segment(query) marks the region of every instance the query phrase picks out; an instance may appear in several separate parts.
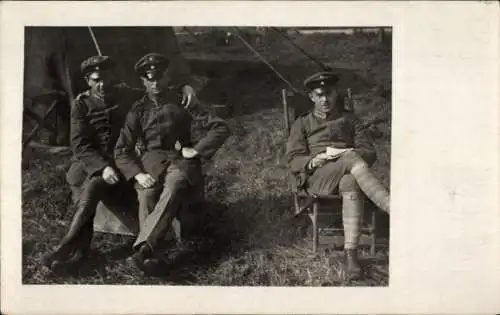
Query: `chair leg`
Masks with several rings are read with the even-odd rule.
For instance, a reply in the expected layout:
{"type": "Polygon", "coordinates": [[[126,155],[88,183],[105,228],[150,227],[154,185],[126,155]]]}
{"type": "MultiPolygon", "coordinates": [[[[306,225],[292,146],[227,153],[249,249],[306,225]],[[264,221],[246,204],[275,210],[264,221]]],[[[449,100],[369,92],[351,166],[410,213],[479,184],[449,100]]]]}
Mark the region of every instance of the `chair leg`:
{"type": "Polygon", "coordinates": [[[296,215],[300,213],[300,207],[298,197],[298,195],[294,193],[293,196],[294,202],[293,200],[294,204],[294,210],[296,215]]]}
{"type": "Polygon", "coordinates": [[[317,251],[318,246],[319,242],[318,231],[318,206],[319,206],[317,201],[316,200],[313,204],[312,225],[313,223],[313,252],[316,253],[317,251]]]}
{"type": "Polygon", "coordinates": [[[371,239],[370,252],[371,256],[375,256],[376,247],[375,249],[376,243],[376,215],[375,211],[372,211],[371,218],[371,223],[370,234],[371,232],[370,239],[371,239]]]}

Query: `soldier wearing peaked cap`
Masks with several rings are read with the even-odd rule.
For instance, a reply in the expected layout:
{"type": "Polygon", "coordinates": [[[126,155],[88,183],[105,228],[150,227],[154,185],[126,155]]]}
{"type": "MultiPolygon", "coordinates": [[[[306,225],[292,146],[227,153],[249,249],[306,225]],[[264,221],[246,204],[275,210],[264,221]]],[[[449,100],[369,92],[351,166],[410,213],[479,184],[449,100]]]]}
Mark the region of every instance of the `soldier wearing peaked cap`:
{"type": "Polygon", "coordinates": [[[114,63],[110,57],[108,56],[91,56],[82,62],[80,66],[81,72],[86,76],[91,73],[96,72],[112,69],[114,67],[114,63]]]}
{"type": "Polygon", "coordinates": [[[138,60],[134,66],[135,71],[139,74],[145,74],[148,76],[159,71],[166,71],[169,64],[169,61],[167,57],[161,54],[157,53],[149,53],[138,60]]]}
{"type": "Polygon", "coordinates": [[[338,76],[331,72],[319,72],[305,79],[304,84],[308,90],[308,95],[314,106],[309,113],[297,119],[292,126],[287,144],[286,154],[289,167],[297,180],[297,189],[301,189],[311,194],[328,195],[338,192],[342,195],[343,205],[343,218],[345,242],[345,267],[347,276],[352,279],[362,277],[362,271],[357,258],[357,248],[359,241],[364,208],[363,199],[365,195],[384,211],[389,213],[389,193],[374,176],[369,168],[376,158],[376,153],[371,138],[358,117],[350,111],[346,111],[343,102],[339,99],[338,76]]]}
{"type": "Polygon", "coordinates": [[[182,99],[181,103],[187,107],[188,107],[197,102],[196,93],[186,78],[182,77],[180,79],[169,77],[167,70],[170,62],[166,56],[158,53],[149,53],[138,60],[134,66],[135,71],[140,74],[144,74],[148,77],[154,74],[156,75],[161,74],[163,80],[162,84],[168,86],[168,89],[174,92],[178,89],[180,89],[182,94],[182,99]]]}
{"type": "Polygon", "coordinates": [[[138,99],[142,95],[122,85],[115,84],[113,72],[114,64],[109,56],[92,56],[82,62],[80,68],[88,85],[89,89],[77,96],[73,102],[71,110],[71,145],[73,153],[72,162],[66,176],[67,180],[71,187],[73,200],[76,206],[76,211],[68,231],[54,251],[45,257],[45,262],[48,267],[53,268],[63,265],[77,266],[87,255],[90,248],[93,231],[93,220],[97,206],[100,201],[107,203],[113,203],[131,194],[126,191],[134,193],[133,187],[125,182],[114,162],[113,150],[125,117],[134,100],[138,99]]]}
{"type": "Polygon", "coordinates": [[[309,90],[313,90],[320,87],[333,86],[334,86],[338,83],[339,79],[339,78],[335,73],[331,72],[318,72],[305,79],[304,82],[305,87],[309,90]]]}
{"type": "Polygon", "coordinates": [[[135,252],[131,259],[137,266],[147,272],[157,267],[161,261],[155,258],[154,251],[158,242],[169,228],[180,207],[203,192],[203,179],[200,160],[211,158],[226,140],[230,132],[226,122],[216,117],[209,109],[201,108],[201,104],[193,104],[188,111],[181,103],[178,97],[168,89],[168,79],[164,76],[169,64],[168,58],[160,54],[152,53],[144,56],[136,63],[135,68],[146,89],[146,93],[133,107],[129,113],[115,148],[116,163],[126,180],[135,183],[139,201],[139,211],[140,231],[134,246],[135,252]],[[190,126],[197,122],[208,131],[198,142],[193,139],[190,126]],[[138,156],[134,148],[139,141],[143,144],[143,152],[138,156]]]}

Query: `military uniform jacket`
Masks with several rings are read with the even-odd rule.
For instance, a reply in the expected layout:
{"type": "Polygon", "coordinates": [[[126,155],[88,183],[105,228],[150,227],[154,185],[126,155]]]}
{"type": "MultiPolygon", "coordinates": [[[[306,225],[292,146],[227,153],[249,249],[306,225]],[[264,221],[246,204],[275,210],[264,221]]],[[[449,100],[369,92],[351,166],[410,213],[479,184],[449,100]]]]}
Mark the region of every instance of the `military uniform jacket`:
{"type": "Polygon", "coordinates": [[[73,102],[71,110],[71,125],[70,140],[73,153],[72,162],[66,177],[69,184],[73,186],[81,186],[89,176],[100,174],[106,166],[115,166],[113,155],[115,144],[127,113],[134,101],[138,99],[141,94],[123,85],[116,85],[110,96],[102,99],[91,94],[89,90],[78,95],[73,102]]]}
{"type": "Polygon", "coordinates": [[[289,167],[291,171],[297,178],[299,187],[307,180],[308,174],[307,166],[310,160],[319,153],[324,152],[328,146],[333,146],[339,148],[352,148],[370,165],[376,160],[376,152],[371,138],[368,131],[357,116],[351,113],[347,113],[340,117],[335,119],[321,118],[312,111],[311,112],[298,118],[294,123],[291,128],[286,150],[286,156],[289,167]]]}
{"type": "Polygon", "coordinates": [[[189,111],[181,105],[179,97],[172,93],[168,93],[166,97],[158,101],[153,101],[148,95],[144,95],[133,107],[128,114],[123,128],[115,148],[115,158],[117,166],[128,181],[140,173],[148,173],[158,181],[164,172],[171,163],[175,163],[186,172],[189,182],[195,184],[203,180],[201,172],[201,162],[200,158],[184,159],[179,148],[175,149],[176,141],[184,147],[193,147],[202,158],[210,159],[225,141],[229,134],[229,129],[225,121],[217,117],[207,108],[202,109],[199,105],[189,111]],[[193,142],[191,128],[194,121],[199,123],[207,132],[195,145],[193,142]],[[136,149],[138,142],[141,148],[139,156],[136,149]]]}

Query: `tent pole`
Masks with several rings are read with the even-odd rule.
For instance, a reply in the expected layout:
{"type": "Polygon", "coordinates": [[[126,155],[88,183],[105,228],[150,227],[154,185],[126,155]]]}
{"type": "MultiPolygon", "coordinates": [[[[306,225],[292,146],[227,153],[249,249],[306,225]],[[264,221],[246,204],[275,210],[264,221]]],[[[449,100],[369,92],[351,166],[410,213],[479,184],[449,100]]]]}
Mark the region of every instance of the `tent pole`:
{"type": "Polygon", "coordinates": [[[91,27],[89,26],[88,25],[88,29],[91,36],[94,44],[99,56],[102,56],[102,52],[101,51],[95,35],[91,27]]]}

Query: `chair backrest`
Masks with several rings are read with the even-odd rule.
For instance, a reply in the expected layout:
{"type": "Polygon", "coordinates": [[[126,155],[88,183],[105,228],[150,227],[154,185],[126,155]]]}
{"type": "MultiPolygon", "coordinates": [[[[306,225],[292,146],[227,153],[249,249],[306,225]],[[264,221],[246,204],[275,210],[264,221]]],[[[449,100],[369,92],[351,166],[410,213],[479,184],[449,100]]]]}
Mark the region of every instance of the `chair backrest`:
{"type": "Polygon", "coordinates": [[[300,116],[309,111],[311,107],[311,103],[309,99],[304,95],[287,89],[282,89],[282,100],[284,117],[285,127],[285,133],[288,138],[291,126],[296,119],[300,116]]]}

